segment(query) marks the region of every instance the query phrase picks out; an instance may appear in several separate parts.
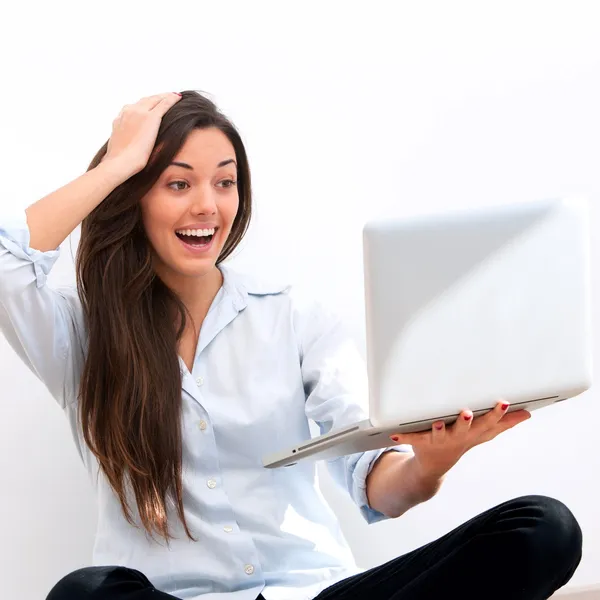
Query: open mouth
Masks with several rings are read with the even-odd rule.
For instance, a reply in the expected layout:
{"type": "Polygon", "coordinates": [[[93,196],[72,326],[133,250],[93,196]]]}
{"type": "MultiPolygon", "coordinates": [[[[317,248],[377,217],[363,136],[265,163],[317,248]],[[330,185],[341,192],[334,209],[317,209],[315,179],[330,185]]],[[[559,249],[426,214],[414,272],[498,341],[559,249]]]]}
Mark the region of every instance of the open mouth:
{"type": "Polygon", "coordinates": [[[219,228],[210,228],[212,229],[198,230],[193,230],[177,231],[175,232],[178,238],[187,245],[193,248],[201,249],[210,246],[211,243],[219,228]]]}

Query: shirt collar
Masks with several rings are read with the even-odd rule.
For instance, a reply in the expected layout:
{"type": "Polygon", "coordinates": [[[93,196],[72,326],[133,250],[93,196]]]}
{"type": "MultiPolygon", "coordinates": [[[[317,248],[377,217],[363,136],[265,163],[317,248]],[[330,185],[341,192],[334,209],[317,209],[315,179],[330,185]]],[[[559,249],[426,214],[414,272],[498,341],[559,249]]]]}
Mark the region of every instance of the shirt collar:
{"type": "Polygon", "coordinates": [[[247,305],[249,296],[260,296],[275,295],[283,293],[289,289],[290,285],[279,282],[264,280],[258,278],[247,274],[243,274],[233,269],[228,265],[219,264],[219,268],[223,276],[223,290],[232,300],[235,308],[239,311],[243,310],[247,305]]]}
{"type": "MultiPolygon", "coordinates": [[[[262,296],[279,294],[284,292],[291,286],[264,282],[245,274],[241,274],[228,266],[220,265],[218,266],[223,276],[223,283],[212,304],[206,319],[201,328],[194,359],[194,365],[198,356],[223,329],[243,310],[247,307],[249,296],[262,296]]],[[[183,378],[183,388],[194,398],[199,402],[197,387],[191,378],[186,377],[187,369],[183,360],[179,355],[180,368],[183,378]]]]}

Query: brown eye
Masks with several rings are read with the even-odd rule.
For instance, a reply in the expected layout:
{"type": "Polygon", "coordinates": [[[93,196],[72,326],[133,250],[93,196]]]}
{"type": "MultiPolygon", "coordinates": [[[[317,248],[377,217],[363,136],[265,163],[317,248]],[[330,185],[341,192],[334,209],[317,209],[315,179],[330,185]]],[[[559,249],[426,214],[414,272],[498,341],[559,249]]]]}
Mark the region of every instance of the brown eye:
{"type": "Polygon", "coordinates": [[[227,183],[230,185],[225,185],[222,187],[226,188],[230,188],[236,185],[237,183],[236,181],[229,179],[230,180],[225,180],[219,183],[225,184],[227,183]]]}
{"type": "Polygon", "coordinates": [[[181,184],[188,187],[190,186],[184,181],[176,181],[169,184],[168,187],[172,189],[175,189],[175,191],[181,191],[186,188],[182,188],[182,187],[175,188],[171,187],[173,186],[181,184]]]}

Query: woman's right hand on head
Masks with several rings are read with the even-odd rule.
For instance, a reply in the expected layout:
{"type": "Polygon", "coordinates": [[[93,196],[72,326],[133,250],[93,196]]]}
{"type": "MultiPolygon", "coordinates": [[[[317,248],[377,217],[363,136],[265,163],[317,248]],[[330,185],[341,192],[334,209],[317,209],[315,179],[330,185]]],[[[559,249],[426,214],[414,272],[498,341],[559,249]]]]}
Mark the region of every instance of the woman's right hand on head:
{"type": "Polygon", "coordinates": [[[147,164],[155,144],[162,117],[182,97],[177,93],[166,93],[143,98],[133,105],[125,105],[112,124],[112,133],[107,146],[107,152],[101,161],[118,164],[120,168],[126,171],[130,177],[141,171],[147,164]]]}

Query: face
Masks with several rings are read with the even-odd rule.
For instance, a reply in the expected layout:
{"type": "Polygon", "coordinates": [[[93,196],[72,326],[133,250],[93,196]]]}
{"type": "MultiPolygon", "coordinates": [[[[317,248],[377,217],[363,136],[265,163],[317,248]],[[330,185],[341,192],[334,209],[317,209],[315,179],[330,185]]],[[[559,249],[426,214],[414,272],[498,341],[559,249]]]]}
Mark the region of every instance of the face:
{"type": "Polygon", "coordinates": [[[177,287],[180,280],[218,274],[216,262],[230,232],[239,204],[235,150],[227,136],[215,128],[193,130],[177,155],[152,188],[141,201],[142,216],[145,230],[155,252],[155,267],[157,272],[166,283],[177,287]]]}

